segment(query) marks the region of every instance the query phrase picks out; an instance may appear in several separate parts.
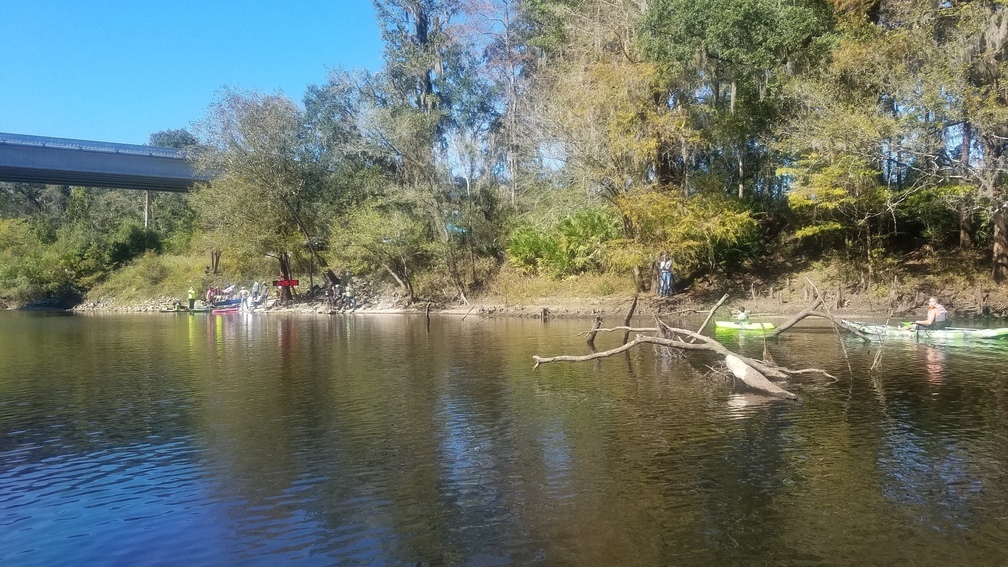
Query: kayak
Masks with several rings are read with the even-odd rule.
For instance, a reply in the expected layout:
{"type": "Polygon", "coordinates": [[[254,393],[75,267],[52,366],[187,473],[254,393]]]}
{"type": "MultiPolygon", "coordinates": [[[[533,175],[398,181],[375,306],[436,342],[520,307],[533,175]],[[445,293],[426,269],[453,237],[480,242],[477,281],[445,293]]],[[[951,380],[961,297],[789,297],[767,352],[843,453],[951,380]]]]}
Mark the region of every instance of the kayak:
{"type": "Polygon", "coordinates": [[[744,330],[769,330],[774,328],[774,324],[767,322],[753,322],[741,323],[734,321],[715,321],[716,328],[721,329],[744,330]]]}
{"type": "Polygon", "coordinates": [[[236,313],[239,311],[239,307],[229,307],[225,308],[221,308],[212,310],[211,314],[216,315],[228,314],[232,313],[236,313]]]}
{"type": "Polygon", "coordinates": [[[850,326],[871,337],[878,339],[890,338],[904,340],[933,340],[962,341],[999,339],[1008,338],[1008,327],[983,329],[951,327],[940,329],[907,329],[900,327],[881,325],[873,325],[865,323],[846,321],[841,321],[845,324],[850,326]]]}

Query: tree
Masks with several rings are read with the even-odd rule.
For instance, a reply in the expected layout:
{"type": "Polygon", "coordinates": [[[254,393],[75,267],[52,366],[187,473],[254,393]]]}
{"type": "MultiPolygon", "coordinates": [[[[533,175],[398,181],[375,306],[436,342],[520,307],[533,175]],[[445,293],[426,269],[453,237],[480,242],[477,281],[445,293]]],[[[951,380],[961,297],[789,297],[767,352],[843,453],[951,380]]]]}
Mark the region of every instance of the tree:
{"type": "MultiPolygon", "coordinates": [[[[825,55],[831,35],[831,10],[822,0],[803,0],[783,3],[776,0],[717,0],[702,2],[687,0],[658,0],[650,4],[642,19],[641,50],[661,67],[667,87],[656,93],[656,100],[684,113],[691,127],[702,133],[702,143],[688,160],[665,164],[659,170],[669,182],[688,174],[682,170],[693,166],[701,178],[714,175],[716,186],[737,188],[737,197],[742,198],[747,190],[773,194],[775,187],[772,164],[776,158],[768,141],[775,125],[787,111],[788,101],[782,86],[791,74],[814,65],[825,55]]],[[[661,152],[662,157],[677,158],[676,152],[661,152]]]]}
{"type": "Polygon", "coordinates": [[[170,129],[152,133],[149,137],[148,145],[181,149],[198,145],[198,140],[187,129],[170,129]]]}
{"type": "Polygon", "coordinates": [[[411,214],[409,210],[390,204],[383,206],[372,202],[360,208],[352,211],[336,221],[333,233],[333,244],[338,248],[340,256],[352,270],[373,272],[381,270],[389,274],[399,285],[405,305],[411,305],[415,300],[414,275],[429,262],[431,240],[427,224],[411,214]]]}
{"type": "Polygon", "coordinates": [[[786,170],[796,181],[792,198],[819,209],[844,202],[863,207],[858,231],[865,237],[865,252],[871,254],[870,223],[877,223],[875,234],[887,224],[890,235],[899,230],[898,221],[913,231],[926,230],[918,204],[949,202],[948,214],[959,218],[958,240],[961,246],[972,242],[972,218],[978,207],[991,218],[994,229],[992,244],[992,275],[997,282],[1008,276],[1008,233],[1005,229],[1003,180],[1005,168],[1003,157],[1008,121],[1001,79],[1002,62],[1008,54],[1008,36],[1003,31],[1006,14],[1001,2],[925,3],[895,0],[881,4],[845,6],[842,33],[830,63],[797,84],[804,109],[792,116],[782,138],[799,158],[786,170]],[[860,181],[851,185],[853,171],[860,181]]]}
{"type": "MultiPolygon", "coordinates": [[[[156,215],[150,215],[149,226],[162,236],[163,240],[169,243],[169,247],[179,252],[188,248],[194,227],[194,215],[189,203],[188,193],[156,192],[152,195],[145,191],[145,201],[155,211],[161,211],[156,215]]],[[[151,133],[147,144],[152,146],[165,147],[186,150],[192,153],[197,151],[198,139],[186,129],[170,129],[151,133]]],[[[212,258],[211,265],[216,267],[216,263],[212,258]]]]}
{"type": "MultiPolygon", "coordinates": [[[[325,88],[312,91],[309,101],[314,116],[328,117],[316,123],[332,151],[330,164],[343,163],[341,171],[367,177],[371,189],[383,185],[382,190],[359,196],[358,203],[386,212],[389,202],[416,221],[424,220],[436,245],[428,257],[434,266],[442,266],[457,295],[464,299],[477,278],[475,269],[463,270],[464,258],[473,269],[476,251],[489,249],[484,243],[473,242],[477,199],[484,205],[497,201],[481,198],[478,194],[494,184],[488,181],[497,165],[488,148],[487,138],[496,125],[495,89],[476,70],[476,59],[457,26],[462,14],[460,0],[391,0],[374,2],[385,44],[385,69],[373,76],[359,74],[350,81],[346,74],[334,74],[325,88]],[[466,238],[457,238],[453,227],[465,228],[466,238]],[[384,179],[373,184],[376,175],[384,179]],[[469,216],[460,226],[460,217],[469,216]]],[[[484,218],[495,218],[495,213],[484,208],[484,218]]]]}
{"type": "MultiPolygon", "coordinates": [[[[311,236],[320,225],[314,213],[320,185],[315,156],[305,142],[304,118],[298,106],[283,96],[227,90],[211,107],[208,118],[201,124],[202,147],[195,160],[198,171],[215,173],[213,180],[197,189],[193,197],[193,204],[205,228],[213,234],[219,247],[254,254],[263,254],[276,259],[282,279],[292,279],[292,256],[306,248],[315,253],[311,236]]],[[[288,297],[290,288],[283,288],[288,297]]]]}

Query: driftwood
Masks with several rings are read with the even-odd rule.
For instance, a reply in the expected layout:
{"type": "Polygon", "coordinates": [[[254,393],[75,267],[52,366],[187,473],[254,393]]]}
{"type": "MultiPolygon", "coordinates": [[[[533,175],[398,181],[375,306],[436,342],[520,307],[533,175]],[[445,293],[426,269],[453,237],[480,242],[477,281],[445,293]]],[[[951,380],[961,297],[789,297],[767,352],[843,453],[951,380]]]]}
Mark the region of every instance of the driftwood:
{"type": "Polygon", "coordinates": [[[818,295],[811,305],[780,326],[774,329],[770,333],[766,334],[768,338],[775,338],[814,312],[819,306],[823,304],[823,299],[821,295],[818,295]]]}
{"type": "Polygon", "coordinates": [[[741,383],[745,388],[750,389],[773,396],[789,399],[797,399],[796,395],[781,388],[771,382],[764,376],[734,355],[729,355],[725,357],[725,364],[735,377],[737,383],[741,383]]]}
{"type": "MultiPolygon", "coordinates": [[[[716,311],[729,298],[726,293],[708,312],[706,319],[697,331],[671,327],[656,317],[656,327],[629,327],[629,321],[637,302],[632,306],[625,325],[609,328],[601,328],[601,318],[597,318],[588,336],[588,343],[592,350],[591,354],[580,356],[565,355],[550,357],[533,356],[535,363],[533,370],[544,364],[556,362],[581,362],[600,359],[625,352],[641,344],[651,344],[686,351],[705,351],[714,353],[724,358],[726,366],[731,372],[738,386],[770,396],[796,400],[796,395],[774,384],[769,379],[784,379],[797,374],[817,373],[837,381],[837,378],[820,369],[813,368],[797,370],[777,366],[764,348],[764,360],[753,359],[736,354],[716,340],[701,334],[713,318],[716,311]],[[624,345],[600,353],[594,350],[594,339],[598,332],[611,332],[624,331],[624,345]],[[633,340],[627,341],[630,333],[659,333],[660,336],[638,334],[633,340]]],[[[862,333],[832,316],[828,310],[817,311],[824,303],[823,296],[813,284],[816,294],[811,305],[766,336],[773,339],[810,315],[829,319],[837,328],[842,328],[869,340],[862,333]]]]}
{"type": "Polygon", "coordinates": [[[771,367],[757,360],[735,354],[716,341],[685,329],[670,328],[670,331],[681,337],[670,339],[645,335],[638,335],[632,340],[625,344],[610,350],[579,356],[564,355],[552,357],[532,356],[536,363],[533,370],[541,364],[557,362],[583,362],[611,356],[625,352],[638,345],[646,343],[692,351],[708,351],[724,356],[726,360],[731,356],[736,362],[736,366],[740,365],[750,369],[752,373],[732,371],[737,378],[750,390],[772,396],[796,399],[796,395],[774,385],[767,380],[767,376],[782,379],[787,378],[789,374],[805,373],[810,370],[795,371],[779,367],[771,367]],[[700,342],[685,342],[682,337],[694,338],[700,342]]]}
{"type": "Polygon", "coordinates": [[[586,341],[590,349],[594,352],[595,348],[594,343],[595,337],[598,332],[602,322],[602,317],[596,316],[594,324],[592,330],[588,333],[586,341]]]}
{"type": "MultiPolygon", "coordinates": [[[[624,321],[624,326],[629,326],[635,311],[638,304],[638,295],[635,295],[631,306],[629,309],[624,321]]],[[[625,331],[623,339],[623,344],[627,344],[629,336],[629,331],[625,331]]]]}
{"type": "Polygon", "coordinates": [[[712,307],[708,313],[707,317],[703,323],[699,328],[697,332],[700,333],[703,331],[713,318],[715,311],[728,300],[728,294],[724,294],[718,302],[712,307]]]}

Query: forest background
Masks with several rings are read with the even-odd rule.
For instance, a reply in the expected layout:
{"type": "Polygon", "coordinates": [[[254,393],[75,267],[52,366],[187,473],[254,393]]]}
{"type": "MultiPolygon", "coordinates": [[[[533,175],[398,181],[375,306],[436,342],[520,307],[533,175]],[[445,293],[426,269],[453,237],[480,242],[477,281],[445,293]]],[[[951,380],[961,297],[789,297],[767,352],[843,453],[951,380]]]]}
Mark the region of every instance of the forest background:
{"type": "Polygon", "coordinates": [[[198,170],[214,177],[188,194],[154,193],[152,223],[144,228],[142,193],[82,187],[0,183],[0,304],[13,307],[45,301],[67,304],[113,297],[125,302],[185,294],[185,289],[238,281],[325,278],[387,284],[399,303],[466,304],[481,296],[514,303],[535,296],[569,294],[604,296],[652,292],[654,263],[664,251],[671,256],[680,286],[701,294],[731,289],[786,289],[800,274],[816,270],[840,296],[861,294],[908,307],[935,292],[978,310],[1008,311],[1001,285],[1008,276],[1005,179],[1008,142],[1008,17],[1002,0],[374,0],[384,45],[384,67],[378,73],[334,68],[325,84],[309,86],[300,104],[281,95],[225,89],[191,130],[166,130],[152,135],[149,144],[182,148],[198,170]]]}

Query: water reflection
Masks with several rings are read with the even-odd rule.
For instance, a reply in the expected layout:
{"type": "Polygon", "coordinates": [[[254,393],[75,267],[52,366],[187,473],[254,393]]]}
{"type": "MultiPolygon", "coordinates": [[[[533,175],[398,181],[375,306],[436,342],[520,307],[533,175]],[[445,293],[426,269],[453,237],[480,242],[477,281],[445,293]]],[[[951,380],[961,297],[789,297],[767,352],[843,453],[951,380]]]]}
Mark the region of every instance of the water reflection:
{"type": "Polygon", "coordinates": [[[940,347],[929,345],[924,346],[925,356],[925,366],[929,381],[936,385],[941,385],[943,379],[945,368],[945,360],[946,356],[944,351],[940,347]]]}
{"type": "MultiPolygon", "coordinates": [[[[818,365],[843,379],[794,383],[801,404],[733,394],[725,384],[705,379],[707,360],[658,358],[650,348],[586,365],[547,365],[532,373],[530,355],[584,352],[581,323],[436,319],[428,333],[422,317],[242,315],[156,318],[137,316],[47,318],[0,315],[0,403],[0,562],[22,565],[134,563],[263,564],[529,564],[632,565],[849,562],[854,563],[997,563],[1007,552],[1008,383],[1001,368],[1004,353],[922,345],[886,346],[881,372],[868,374],[877,349],[842,344],[833,334],[797,334],[774,344],[776,360],[791,367],[818,365]]],[[[762,340],[738,344],[760,356],[762,340]]]]}

